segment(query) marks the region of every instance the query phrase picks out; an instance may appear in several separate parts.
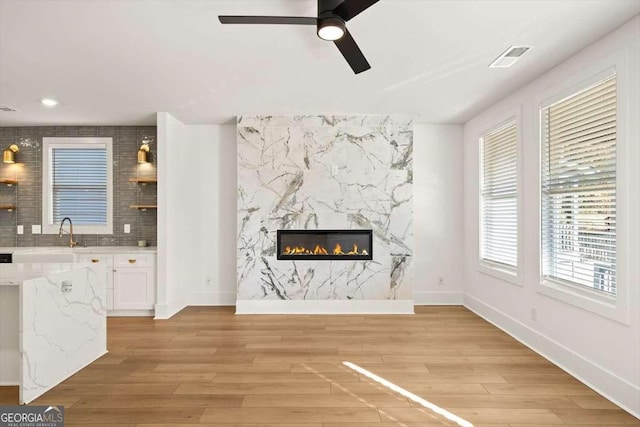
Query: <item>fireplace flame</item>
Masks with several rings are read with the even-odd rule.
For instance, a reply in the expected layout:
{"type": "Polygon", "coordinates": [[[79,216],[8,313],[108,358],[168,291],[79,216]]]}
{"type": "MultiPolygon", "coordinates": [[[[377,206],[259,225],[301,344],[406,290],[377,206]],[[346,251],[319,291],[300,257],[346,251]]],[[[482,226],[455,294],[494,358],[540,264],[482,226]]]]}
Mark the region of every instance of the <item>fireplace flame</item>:
{"type": "MultiPolygon", "coordinates": [[[[316,245],[313,249],[308,249],[303,246],[297,246],[293,247],[289,246],[286,246],[283,251],[283,255],[328,255],[330,251],[320,245],[316,245]]],[[[331,252],[334,255],[368,255],[367,249],[360,252],[359,251],[357,243],[354,243],[352,249],[345,253],[342,247],[338,242],[331,252]]]]}
{"type": "Polygon", "coordinates": [[[327,250],[319,245],[315,245],[317,246],[314,249],[313,254],[320,255],[328,255],[327,250]]]}

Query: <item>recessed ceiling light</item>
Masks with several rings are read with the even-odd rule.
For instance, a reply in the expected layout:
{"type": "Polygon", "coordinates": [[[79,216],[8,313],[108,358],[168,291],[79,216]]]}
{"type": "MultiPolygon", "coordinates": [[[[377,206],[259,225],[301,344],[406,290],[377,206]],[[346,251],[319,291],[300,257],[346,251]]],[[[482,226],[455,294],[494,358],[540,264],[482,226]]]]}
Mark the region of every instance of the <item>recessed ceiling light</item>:
{"type": "Polygon", "coordinates": [[[527,52],[532,49],[532,46],[511,46],[489,65],[489,68],[507,68],[512,66],[516,62],[527,52]]]}
{"type": "Polygon", "coordinates": [[[58,103],[59,102],[55,100],[50,98],[44,98],[40,100],[42,104],[48,107],[53,107],[57,105],[58,103]]]}

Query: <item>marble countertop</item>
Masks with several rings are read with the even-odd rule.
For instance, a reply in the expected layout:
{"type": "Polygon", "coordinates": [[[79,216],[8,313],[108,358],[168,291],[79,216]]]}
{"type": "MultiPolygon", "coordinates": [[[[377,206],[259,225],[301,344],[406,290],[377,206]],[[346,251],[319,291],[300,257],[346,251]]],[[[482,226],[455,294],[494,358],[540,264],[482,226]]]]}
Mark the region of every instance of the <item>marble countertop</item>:
{"type": "Polygon", "coordinates": [[[134,253],[157,253],[157,247],[120,246],[105,246],[83,247],[78,247],[72,248],[61,246],[59,247],[0,247],[0,253],[53,253],[51,252],[64,253],[93,254],[111,254],[134,253]]]}
{"type": "Polygon", "coordinates": [[[18,286],[24,281],[49,275],[73,270],[87,265],[82,263],[14,263],[12,264],[0,264],[0,286],[18,286]]]}

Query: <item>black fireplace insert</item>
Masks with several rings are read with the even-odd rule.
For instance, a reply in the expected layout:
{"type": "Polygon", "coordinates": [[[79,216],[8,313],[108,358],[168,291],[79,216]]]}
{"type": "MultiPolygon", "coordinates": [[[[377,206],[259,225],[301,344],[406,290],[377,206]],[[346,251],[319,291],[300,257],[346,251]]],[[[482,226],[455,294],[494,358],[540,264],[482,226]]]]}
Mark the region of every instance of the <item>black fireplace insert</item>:
{"type": "Polygon", "coordinates": [[[372,230],[277,230],[277,259],[283,260],[372,260],[372,230]]]}

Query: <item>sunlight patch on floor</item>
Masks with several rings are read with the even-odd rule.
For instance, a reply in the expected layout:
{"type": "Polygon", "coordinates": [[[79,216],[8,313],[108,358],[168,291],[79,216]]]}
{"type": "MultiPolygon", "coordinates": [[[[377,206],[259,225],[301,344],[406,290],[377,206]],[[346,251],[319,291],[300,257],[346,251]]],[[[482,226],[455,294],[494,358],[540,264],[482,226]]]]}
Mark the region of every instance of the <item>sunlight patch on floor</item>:
{"type": "Polygon", "coordinates": [[[357,365],[344,360],[343,364],[349,368],[401,395],[445,418],[457,424],[462,427],[473,427],[473,424],[430,402],[410,392],[387,380],[374,374],[371,372],[357,365]]]}

